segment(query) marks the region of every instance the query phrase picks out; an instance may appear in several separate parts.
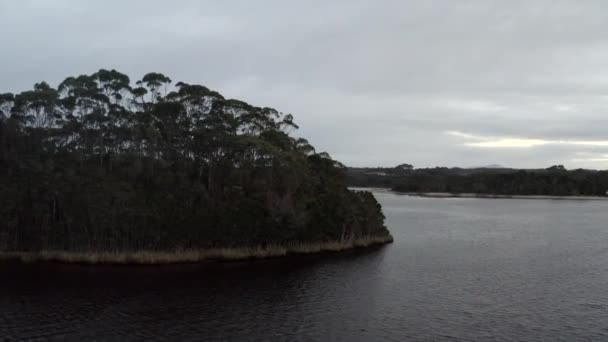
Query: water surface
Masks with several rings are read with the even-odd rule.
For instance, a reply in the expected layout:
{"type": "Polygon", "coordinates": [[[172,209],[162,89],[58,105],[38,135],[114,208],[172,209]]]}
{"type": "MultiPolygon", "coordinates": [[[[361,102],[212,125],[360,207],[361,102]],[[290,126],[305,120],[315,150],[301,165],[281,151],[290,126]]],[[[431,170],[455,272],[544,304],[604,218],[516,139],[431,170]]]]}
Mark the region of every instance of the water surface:
{"type": "Polygon", "coordinates": [[[539,341],[608,340],[608,203],[603,201],[496,199],[440,199],[408,197],[380,191],[375,194],[383,206],[395,243],[385,247],[363,251],[252,262],[171,266],[82,266],[55,264],[0,264],[0,340],[113,340],[296,341],[392,341],[415,340],[475,341],[514,340],[539,341]]]}

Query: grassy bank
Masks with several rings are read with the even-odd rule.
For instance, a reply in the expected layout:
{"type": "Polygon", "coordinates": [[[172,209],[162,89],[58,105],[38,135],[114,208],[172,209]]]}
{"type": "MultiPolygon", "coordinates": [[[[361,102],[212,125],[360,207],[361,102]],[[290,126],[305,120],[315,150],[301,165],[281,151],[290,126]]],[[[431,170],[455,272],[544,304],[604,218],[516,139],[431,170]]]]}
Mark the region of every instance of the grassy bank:
{"type": "Polygon", "coordinates": [[[259,259],[286,256],[292,254],[308,254],[324,252],[334,252],[394,242],[392,236],[370,236],[358,239],[338,241],[332,241],[313,243],[301,243],[286,245],[280,245],[231,248],[218,248],[195,250],[154,251],[114,252],[103,251],[99,252],[77,252],[55,251],[23,252],[0,252],[0,259],[7,260],[18,260],[23,262],[56,261],[70,263],[101,264],[157,264],[190,263],[208,260],[234,260],[259,259]]]}

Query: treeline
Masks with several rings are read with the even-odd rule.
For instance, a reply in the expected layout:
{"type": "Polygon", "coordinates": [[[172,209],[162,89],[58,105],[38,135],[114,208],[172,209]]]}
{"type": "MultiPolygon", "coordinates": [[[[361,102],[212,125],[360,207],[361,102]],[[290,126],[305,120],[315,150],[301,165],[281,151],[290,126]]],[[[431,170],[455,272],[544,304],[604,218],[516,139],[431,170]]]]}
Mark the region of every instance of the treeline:
{"type": "Polygon", "coordinates": [[[349,168],[348,173],[348,182],[350,186],[369,187],[387,187],[397,191],[406,192],[430,192],[469,193],[511,195],[586,196],[606,196],[608,189],[608,171],[584,170],[585,169],[568,170],[559,164],[546,169],[534,169],[530,170],[499,168],[480,168],[474,169],[452,168],[432,168],[418,169],[398,167],[394,168],[349,168]]]}
{"type": "Polygon", "coordinates": [[[33,89],[16,94],[0,94],[0,251],[64,250],[69,251],[122,251],[243,246],[315,241],[329,241],[388,235],[381,209],[371,193],[350,191],[346,189],[345,167],[324,153],[318,153],[305,139],[290,137],[289,132],[298,128],[290,114],[285,115],[271,108],[256,107],[238,100],[228,99],[204,86],[180,82],[173,85],[170,78],[160,73],[149,73],[133,85],[128,76],[117,71],[103,69],[93,74],[66,78],[56,89],[44,82],[35,84],[33,89]]]}

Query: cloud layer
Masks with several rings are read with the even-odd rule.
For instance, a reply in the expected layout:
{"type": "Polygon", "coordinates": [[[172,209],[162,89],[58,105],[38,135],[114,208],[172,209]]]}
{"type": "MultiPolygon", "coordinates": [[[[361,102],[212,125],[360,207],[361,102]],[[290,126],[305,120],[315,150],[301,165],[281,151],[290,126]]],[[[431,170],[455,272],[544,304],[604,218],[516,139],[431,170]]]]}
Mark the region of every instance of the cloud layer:
{"type": "Polygon", "coordinates": [[[161,71],[175,80],[204,84],[227,95],[294,114],[302,129],[298,132],[318,147],[349,165],[395,165],[406,161],[417,166],[453,165],[466,166],[497,164],[521,167],[541,167],[559,163],[571,167],[608,168],[608,36],[608,12],[603,1],[331,1],[179,1],[20,1],[0,0],[0,40],[1,44],[0,91],[20,91],[43,79],[57,85],[65,76],[92,72],[102,67],[119,69],[137,78],[149,71],[161,71]]]}

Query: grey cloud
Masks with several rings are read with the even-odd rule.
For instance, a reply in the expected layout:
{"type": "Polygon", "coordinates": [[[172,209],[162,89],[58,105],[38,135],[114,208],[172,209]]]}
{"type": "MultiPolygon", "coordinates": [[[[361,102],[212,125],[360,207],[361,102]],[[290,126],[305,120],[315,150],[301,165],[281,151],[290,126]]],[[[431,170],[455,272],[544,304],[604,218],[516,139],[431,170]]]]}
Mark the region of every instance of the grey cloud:
{"type": "Polygon", "coordinates": [[[55,85],[68,75],[90,73],[102,67],[118,69],[136,78],[151,70],[164,72],[176,80],[205,84],[229,96],[293,113],[302,128],[297,134],[308,137],[312,143],[350,165],[394,165],[405,161],[420,166],[451,165],[471,166],[495,163],[523,167],[539,167],[561,162],[571,167],[608,168],[608,163],[600,157],[604,151],[592,146],[542,146],[525,149],[482,150],[464,146],[462,139],[444,134],[448,131],[460,131],[478,135],[551,140],[608,140],[608,63],[608,15],[603,1],[331,1],[128,1],[18,1],[0,0],[1,91],[17,91],[29,88],[35,82],[46,79],[55,85]],[[594,156],[581,158],[585,152],[594,156]]]}

